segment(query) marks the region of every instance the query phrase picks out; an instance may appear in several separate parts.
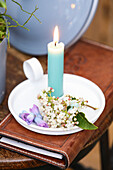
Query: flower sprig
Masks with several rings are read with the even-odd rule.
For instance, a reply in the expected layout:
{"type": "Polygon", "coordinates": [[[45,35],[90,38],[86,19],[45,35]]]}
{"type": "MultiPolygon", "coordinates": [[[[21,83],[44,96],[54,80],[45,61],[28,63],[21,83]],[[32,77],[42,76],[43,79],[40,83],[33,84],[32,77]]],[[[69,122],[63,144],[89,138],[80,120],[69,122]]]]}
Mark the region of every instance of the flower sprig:
{"type": "Polygon", "coordinates": [[[28,125],[29,125],[34,122],[37,126],[39,126],[47,128],[65,128],[70,129],[76,126],[86,130],[94,130],[98,128],[98,127],[91,123],[87,120],[84,113],[80,111],[85,107],[89,107],[94,110],[98,109],[92,106],[88,105],[88,101],[83,99],[84,98],[78,98],[78,99],[70,95],[65,95],[61,98],[53,96],[50,94],[55,90],[49,87],[45,90],[44,89],[40,95],[38,95],[39,106],[33,105],[33,107],[29,109],[29,112],[25,111],[19,114],[19,117],[25,121],[26,121],[28,125]]]}
{"type": "Polygon", "coordinates": [[[78,99],[72,96],[68,95],[66,95],[61,98],[55,98],[55,96],[52,97],[51,94],[55,90],[50,87],[46,88],[48,89],[42,91],[42,94],[38,95],[38,99],[40,103],[40,111],[44,121],[47,122],[48,126],[51,128],[73,128],[74,126],[78,126],[82,128],[83,129],[91,129],[89,130],[97,129],[97,127],[91,123],[85,118],[85,114],[81,112],[81,108],[82,109],[85,107],[89,107],[95,110],[98,109],[89,105],[88,106],[88,101],[83,99],[84,98],[78,98],[78,99]]]}

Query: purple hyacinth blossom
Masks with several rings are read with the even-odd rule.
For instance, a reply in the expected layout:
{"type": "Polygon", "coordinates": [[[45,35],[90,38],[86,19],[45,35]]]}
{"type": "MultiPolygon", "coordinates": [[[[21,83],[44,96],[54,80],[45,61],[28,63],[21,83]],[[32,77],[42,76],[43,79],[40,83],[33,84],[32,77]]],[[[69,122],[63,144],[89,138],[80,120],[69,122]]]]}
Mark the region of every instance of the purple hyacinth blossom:
{"type": "Polygon", "coordinates": [[[34,121],[38,126],[42,127],[49,128],[48,124],[43,120],[36,116],[34,119],[34,121]]]}
{"type": "Polygon", "coordinates": [[[26,121],[29,126],[33,121],[35,116],[35,115],[31,113],[27,113],[27,111],[23,111],[23,112],[19,114],[19,117],[25,121],[26,121]]]}
{"type": "Polygon", "coordinates": [[[27,117],[27,116],[30,114],[26,112],[28,111],[21,111],[23,112],[19,114],[19,117],[25,121],[27,117]]]}
{"type": "Polygon", "coordinates": [[[28,112],[24,110],[23,112],[19,114],[19,117],[25,121],[26,121],[29,126],[32,122],[37,123],[35,124],[41,127],[44,127],[49,128],[48,124],[43,120],[41,119],[43,119],[42,115],[41,115],[38,107],[34,104],[32,108],[29,109],[30,113],[26,113],[28,112]]]}
{"type": "Polygon", "coordinates": [[[42,115],[40,113],[38,106],[37,106],[34,104],[32,108],[29,109],[29,111],[39,118],[42,119],[42,115]]]}

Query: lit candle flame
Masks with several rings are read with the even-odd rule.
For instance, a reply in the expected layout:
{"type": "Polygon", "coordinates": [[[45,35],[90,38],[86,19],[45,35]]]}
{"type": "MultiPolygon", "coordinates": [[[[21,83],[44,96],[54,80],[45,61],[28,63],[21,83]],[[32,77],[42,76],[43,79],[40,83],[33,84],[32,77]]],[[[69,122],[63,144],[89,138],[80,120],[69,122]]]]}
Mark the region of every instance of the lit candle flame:
{"type": "Polygon", "coordinates": [[[59,31],[58,26],[55,26],[54,33],[53,40],[55,44],[55,47],[56,45],[59,41],[59,31]]]}

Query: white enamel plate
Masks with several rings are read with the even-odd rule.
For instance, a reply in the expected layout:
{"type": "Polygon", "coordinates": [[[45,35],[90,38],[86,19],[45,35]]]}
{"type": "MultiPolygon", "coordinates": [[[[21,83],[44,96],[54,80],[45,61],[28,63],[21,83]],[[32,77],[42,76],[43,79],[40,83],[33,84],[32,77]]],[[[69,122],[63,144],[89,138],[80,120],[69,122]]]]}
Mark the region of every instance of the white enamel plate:
{"type": "MultiPolygon", "coordinates": [[[[24,110],[28,111],[29,113],[29,108],[32,108],[34,103],[38,106],[37,94],[38,96],[43,89],[47,88],[48,82],[48,77],[49,76],[45,75],[38,81],[36,81],[32,82],[28,80],[26,80],[15,87],[11,93],[10,94],[8,101],[8,106],[10,111],[18,123],[19,123],[26,128],[32,131],[43,134],[52,135],[62,135],[74,133],[83,130],[76,126],[72,129],[52,128],[48,128],[40,127],[36,125],[33,123],[29,125],[23,120],[19,117],[19,113],[20,113],[24,110]]],[[[86,108],[82,111],[84,112],[86,117],[90,122],[94,123],[99,117],[103,111],[103,110],[105,106],[105,98],[103,93],[99,87],[95,84],[87,79],[82,77],[70,74],[64,74],[64,94],[69,94],[77,98],[82,97],[86,100],[88,100],[88,104],[99,109],[95,110],[94,110],[90,108],[86,108]]]]}

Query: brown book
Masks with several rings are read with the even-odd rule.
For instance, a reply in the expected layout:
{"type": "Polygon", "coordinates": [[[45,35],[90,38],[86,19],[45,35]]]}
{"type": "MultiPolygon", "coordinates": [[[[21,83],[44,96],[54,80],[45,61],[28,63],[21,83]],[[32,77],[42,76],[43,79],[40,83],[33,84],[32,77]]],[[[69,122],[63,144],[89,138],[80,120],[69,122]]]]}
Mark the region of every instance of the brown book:
{"type": "Polygon", "coordinates": [[[59,135],[50,136],[52,135],[45,135],[33,132],[25,128],[18,123],[11,114],[8,114],[4,120],[0,123],[0,135],[1,137],[0,142],[0,146],[7,149],[17,152],[30,157],[35,158],[48,163],[52,164],[61,168],[64,169],[70,165],[70,164],[79,152],[83,147],[86,142],[94,131],[82,131],[74,134],[58,136],[59,135]],[[86,138],[83,138],[85,134],[86,138]],[[9,143],[12,142],[12,144],[9,143]]]}

